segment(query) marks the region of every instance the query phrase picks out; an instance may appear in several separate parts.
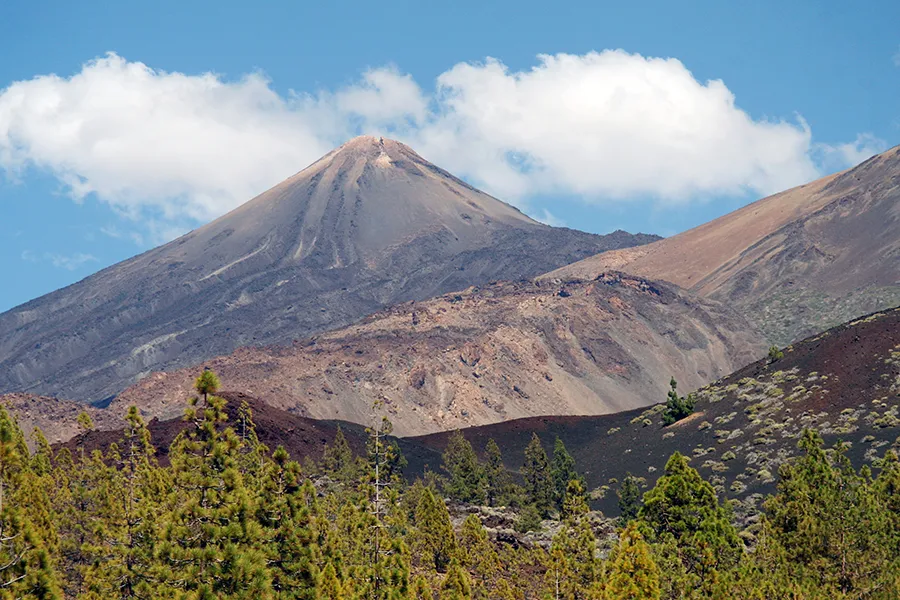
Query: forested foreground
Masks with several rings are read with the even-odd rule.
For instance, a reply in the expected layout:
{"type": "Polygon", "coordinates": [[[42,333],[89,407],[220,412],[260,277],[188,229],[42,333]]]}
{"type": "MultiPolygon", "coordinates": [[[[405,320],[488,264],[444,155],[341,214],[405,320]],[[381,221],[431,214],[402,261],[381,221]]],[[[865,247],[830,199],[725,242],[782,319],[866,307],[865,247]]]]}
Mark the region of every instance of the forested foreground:
{"type": "Polygon", "coordinates": [[[679,453],[672,456],[656,486],[642,494],[634,478],[626,479],[618,493],[622,514],[611,539],[599,539],[576,466],[560,442],[549,457],[536,437],[526,452],[518,484],[503,467],[499,447],[489,443],[482,462],[461,434],[451,438],[442,470],[410,484],[399,475],[403,460],[390,438],[387,420],[371,430],[366,457],[355,457],[340,435],[319,462],[296,463],[280,448],[271,450],[259,444],[248,407],[229,407],[215,394],[217,382],[212,372],[203,373],[185,417],[191,426],[170,445],[167,466],[159,465],[149,434],[136,409],[130,411],[122,441],[105,453],[63,449],[55,454],[38,430],[33,433],[36,451],[29,453],[25,435],[7,413],[0,408],[0,500],[0,582],[3,598],[199,598],[398,599],[537,598],[600,599],[714,598],[753,599],[897,598],[900,591],[900,463],[892,450],[876,463],[877,477],[866,467],[856,472],[839,447],[826,450],[817,434],[806,431],[800,443],[806,454],[781,468],[777,494],[766,502],[764,513],[742,532],[734,528],[731,510],[679,453]],[[528,542],[527,536],[490,534],[478,516],[477,506],[506,506],[515,511],[518,532],[552,527],[555,532],[549,545],[528,542]]]}

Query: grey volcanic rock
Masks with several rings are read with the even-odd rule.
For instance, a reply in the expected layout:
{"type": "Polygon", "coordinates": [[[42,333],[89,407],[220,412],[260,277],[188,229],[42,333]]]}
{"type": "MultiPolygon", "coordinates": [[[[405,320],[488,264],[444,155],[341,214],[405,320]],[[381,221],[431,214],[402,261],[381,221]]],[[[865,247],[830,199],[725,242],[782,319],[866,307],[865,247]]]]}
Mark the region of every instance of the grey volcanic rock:
{"type": "Polygon", "coordinates": [[[494,280],[529,278],[603,251],[651,242],[658,238],[617,232],[606,237],[537,223],[514,208],[479,191],[421,158],[407,146],[391,140],[363,137],[352,140],[294,176],[228,214],[172,242],[101,271],[76,284],[34,300],[0,315],[0,392],[23,391],[94,402],[104,401],[153,371],[182,367],[247,346],[280,344],[352,322],[389,304],[426,298],[494,280]]]}

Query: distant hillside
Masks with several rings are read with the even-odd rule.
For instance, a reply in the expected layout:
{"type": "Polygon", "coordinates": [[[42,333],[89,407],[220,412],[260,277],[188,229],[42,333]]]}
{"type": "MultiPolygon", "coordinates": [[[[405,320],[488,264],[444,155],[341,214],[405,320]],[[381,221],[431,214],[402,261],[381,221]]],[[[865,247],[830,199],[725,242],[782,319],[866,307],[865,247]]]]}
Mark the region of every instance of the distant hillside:
{"type": "MultiPolygon", "coordinates": [[[[307,457],[317,460],[321,458],[325,445],[333,443],[338,427],[340,427],[352,451],[359,456],[365,455],[367,435],[363,426],[345,422],[313,420],[273,407],[255,398],[239,393],[221,392],[221,396],[227,401],[226,410],[233,426],[240,404],[245,401],[252,411],[254,421],[260,441],[273,451],[279,446],[284,446],[294,460],[300,461],[307,457]]],[[[179,417],[165,420],[152,419],[147,422],[158,458],[163,465],[168,464],[168,454],[169,446],[178,434],[191,425],[179,417]]],[[[440,469],[441,459],[440,454],[429,448],[403,439],[396,440],[408,463],[407,468],[411,476],[419,475],[427,468],[434,470],[440,469]]],[[[122,428],[97,430],[77,435],[58,446],[68,448],[73,451],[80,447],[88,453],[96,449],[107,451],[111,444],[120,442],[122,438],[122,428]]],[[[184,401],[183,408],[188,405],[184,401]]]]}
{"type": "Polygon", "coordinates": [[[784,345],[853,318],[900,304],[900,146],[870,159],[852,169],[764,199],[678,235],[640,248],[610,251],[549,273],[546,278],[594,277],[599,273],[613,268],[653,279],[667,280],[696,293],[728,303],[754,322],[774,344],[784,345]]]}
{"type": "Polygon", "coordinates": [[[400,142],[363,136],[347,143],[307,168],[230,213],[167,244],[103,270],[82,281],[0,314],[0,393],[18,391],[102,404],[150,372],[184,367],[247,346],[286,344],[320,331],[346,325],[391,304],[427,298],[495,280],[528,278],[599,252],[654,241],[659,237],[616,232],[605,237],[541,224],[431,164],[400,142]]]}
{"type": "Polygon", "coordinates": [[[675,287],[617,273],[607,273],[593,281],[561,283],[503,282],[475,288],[423,302],[398,305],[351,325],[287,347],[246,348],[183,370],[153,374],[119,395],[108,410],[122,415],[132,403],[148,415],[167,419],[180,414],[199,370],[207,367],[219,373],[225,389],[241,392],[307,417],[366,423],[372,402],[383,401],[398,435],[413,435],[538,415],[585,415],[615,412],[648,405],[663,396],[670,377],[674,374],[688,390],[699,387],[761,356],[766,351],[761,337],[748,323],[721,304],[692,297],[675,287]]]}
{"type": "MultiPolygon", "coordinates": [[[[694,415],[663,428],[660,413],[664,405],[607,415],[528,418],[461,430],[480,452],[492,438],[498,442],[508,468],[514,472],[521,467],[524,449],[533,433],[538,434],[550,452],[556,436],[563,440],[595,493],[595,504],[609,514],[617,513],[615,491],[627,472],[645,479],[645,487],[652,487],[669,458],[676,450],[690,457],[691,463],[726,496],[742,501],[739,509],[751,514],[765,494],[773,491],[779,465],[798,452],[795,444],[803,428],[816,428],[830,445],[840,439],[852,444],[848,454],[858,465],[875,461],[887,448],[900,442],[900,307],[853,321],[784,349],[784,357],[773,362],[759,360],[699,391],[694,415]]],[[[332,442],[338,422],[308,419],[240,393],[224,392],[233,415],[242,399],[250,402],[261,439],[271,448],[283,444],[295,458],[320,456],[325,443],[332,442]]],[[[398,441],[409,463],[407,476],[420,476],[426,468],[438,472],[449,431],[425,436],[402,438],[398,441]]],[[[165,448],[185,425],[179,417],[166,421],[153,420],[149,427],[165,461],[165,448]]],[[[120,437],[120,431],[95,431],[67,442],[68,447],[105,448],[120,437]]],[[[365,436],[363,427],[349,423],[341,424],[354,451],[363,453],[365,436]]]]}
{"type": "MultiPolygon", "coordinates": [[[[663,403],[647,409],[594,417],[553,417],[526,419],[462,430],[478,450],[492,437],[501,446],[508,468],[518,469],[532,432],[536,432],[550,451],[556,436],[563,440],[592,488],[609,488],[599,504],[605,511],[616,513],[615,489],[627,473],[646,478],[647,486],[652,486],[672,453],[678,451],[691,457],[691,463],[725,495],[753,505],[763,493],[772,492],[779,465],[787,458],[797,454],[796,442],[803,428],[816,428],[830,445],[840,439],[853,444],[848,454],[857,464],[870,463],[900,441],[900,307],[853,321],[784,349],[784,357],[770,364],[767,360],[758,361],[700,390],[694,415],[663,428],[660,415],[663,403]]],[[[445,447],[448,432],[410,439],[440,452],[445,447]]]]}
{"type": "Polygon", "coordinates": [[[104,429],[113,429],[121,426],[121,415],[93,407],[74,401],[22,393],[0,395],[0,404],[15,416],[30,445],[32,444],[31,435],[35,427],[39,428],[51,444],[68,440],[80,432],[77,420],[79,414],[85,412],[90,416],[96,427],[104,429]]]}

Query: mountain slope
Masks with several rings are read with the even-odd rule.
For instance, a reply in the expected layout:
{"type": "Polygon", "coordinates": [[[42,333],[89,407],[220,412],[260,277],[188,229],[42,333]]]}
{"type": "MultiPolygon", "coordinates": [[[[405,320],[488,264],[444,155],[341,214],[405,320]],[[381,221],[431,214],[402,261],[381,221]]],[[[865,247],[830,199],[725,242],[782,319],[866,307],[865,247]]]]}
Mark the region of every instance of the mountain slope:
{"type": "MultiPolygon", "coordinates": [[[[763,494],[773,491],[779,464],[799,452],[796,445],[803,428],[816,428],[830,445],[841,439],[851,444],[848,456],[858,465],[871,464],[890,447],[897,448],[900,432],[900,307],[849,322],[784,349],[784,357],[772,363],[761,359],[700,390],[693,415],[665,428],[660,419],[662,404],[650,408],[594,417],[546,417],[520,420],[463,430],[465,435],[480,451],[492,437],[503,450],[507,466],[517,470],[521,465],[523,451],[532,433],[536,432],[550,451],[556,437],[562,439],[592,488],[609,488],[598,504],[607,512],[617,512],[614,491],[627,473],[646,479],[645,485],[651,487],[662,472],[668,458],[676,451],[691,457],[691,464],[723,494],[741,501],[749,514],[763,494]]],[[[410,439],[440,452],[447,443],[448,432],[410,439]]]]}
{"type": "Polygon", "coordinates": [[[93,407],[74,401],[23,393],[0,394],[0,404],[12,415],[16,418],[22,430],[26,435],[29,445],[33,446],[31,435],[35,428],[39,428],[51,444],[68,441],[82,430],[76,421],[80,413],[86,412],[97,428],[107,430],[122,427],[122,415],[118,415],[106,410],[93,407]]]}
{"type": "Polygon", "coordinates": [[[409,148],[391,140],[365,137],[354,139],[296,175],[221,218],[170,243],[106,269],[78,283],[42,297],[0,315],[0,392],[22,391],[96,402],[106,400],[151,371],[185,366],[248,345],[283,343],[350,322],[396,302],[421,299],[493,280],[530,277],[601,251],[653,241],[655,236],[633,236],[623,232],[602,236],[542,225],[425,161],[409,148]]]}
{"type": "Polygon", "coordinates": [[[667,280],[693,292],[734,305],[762,329],[773,343],[783,345],[860,315],[900,304],[900,146],[872,158],[854,168],[752,203],[741,209],[676,236],[639,248],[604,253],[552,272],[547,277],[591,277],[612,267],[649,278],[667,280]]]}
{"type": "MultiPolygon", "coordinates": [[[[229,424],[234,426],[239,405],[245,402],[251,410],[259,440],[272,451],[282,445],[294,460],[300,461],[306,457],[320,459],[326,444],[332,444],[339,426],[352,451],[359,456],[365,456],[368,437],[365,427],[352,423],[309,419],[273,407],[255,398],[243,394],[225,392],[220,395],[226,400],[226,412],[229,416],[229,424]]],[[[179,417],[165,420],[151,419],[147,424],[158,457],[162,464],[168,464],[168,449],[178,433],[192,426],[179,417]]],[[[99,429],[73,436],[57,447],[65,446],[74,452],[82,446],[87,454],[97,449],[106,452],[113,443],[121,444],[124,429],[119,428],[99,429]]],[[[435,471],[441,463],[440,454],[424,446],[401,439],[394,438],[407,462],[406,469],[411,476],[421,475],[427,467],[435,471]]]]}
{"type": "Polygon", "coordinates": [[[352,325],[288,347],[246,348],[200,365],[170,373],[156,373],[123,392],[108,408],[120,415],[133,403],[147,415],[168,418],[181,413],[198,370],[206,366],[218,372],[226,389],[242,392],[307,417],[365,423],[373,400],[383,400],[398,435],[410,435],[546,414],[598,414],[645,406],[663,397],[670,377],[674,375],[686,389],[694,389],[762,355],[766,351],[760,335],[741,318],[719,303],[697,299],[672,286],[611,272],[591,282],[555,283],[503,282],[423,302],[395,306],[352,325]]]}

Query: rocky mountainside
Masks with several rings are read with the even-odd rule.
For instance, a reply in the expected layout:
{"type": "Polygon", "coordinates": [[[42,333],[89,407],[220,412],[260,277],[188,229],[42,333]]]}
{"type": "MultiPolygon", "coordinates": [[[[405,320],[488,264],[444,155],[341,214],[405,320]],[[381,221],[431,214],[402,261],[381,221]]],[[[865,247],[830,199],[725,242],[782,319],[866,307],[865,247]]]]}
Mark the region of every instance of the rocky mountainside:
{"type": "Polygon", "coordinates": [[[0,404],[14,415],[27,438],[29,445],[33,446],[31,434],[35,428],[39,428],[51,444],[67,441],[81,432],[77,420],[80,413],[85,412],[89,415],[97,428],[104,429],[113,429],[121,426],[121,416],[108,411],[83,404],[75,401],[24,393],[0,394],[0,404]]]}
{"type": "MultiPolygon", "coordinates": [[[[491,438],[501,447],[507,467],[514,473],[521,467],[524,449],[534,432],[538,434],[550,453],[556,436],[563,440],[592,489],[595,505],[609,514],[617,514],[615,491],[627,473],[643,478],[643,487],[652,487],[672,453],[678,451],[690,457],[691,464],[715,485],[720,493],[738,501],[738,516],[755,514],[764,495],[773,490],[779,464],[798,453],[796,443],[804,427],[816,428],[830,445],[840,440],[850,443],[849,457],[858,465],[875,463],[888,447],[897,447],[900,434],[900,308],[872,314],[787,347],[781,359],[756,361],[699,390],[693,415],[664,428],[660,417],[664,404],[601,416],[543,416],[463,429],[463,433],[480,452],[491,438]]],[[[241,400],[250,403],[261,439],[272,448],[282,443],[295,458],[320,456],[324,444],[333,440],[338,422],[312,420],[237,392],[223,392],[233,413],[241,400]]],[[[407,476],[421,476],[425,469],[437,470],[449,436],[449,431],[398,440],[409,463],[407,476]]],[[[149,426],[164,460],[167,445],[185,425],[181,419],[153,420],[149,426]]],[[[105,448],[120,438],[120,431],[96,431],[67,442],[69,447],[105,448]]],[[[362,426],[344,422],[340,424],[355,452],[363,452],[365,435],[362,426]]]]}
{"type": "Polygon", "coordinates": [[[172,242],[101,271],[80,282],[0,314],[0,392],[23,391],[103,404],[129,385],[153,371],[182,367],[249,345],[285,344],[319,331],[345,325],[392,303],[422,299],[494,280],[528,278],[608,249],[629,247],[659,238],[618,232],[605,237],[543,225],[425,161],[407,146],[391,140],[365,137],[352,140],[294,176],[228,214],[172,242]]]}
{"type": "Polygon", "coordinates": [[[413,435],[545,414],[589,415],[613,412],[649,405],[664,397],[670,377],[674,375],[688,389],[699,387],[761,356],[766,351],[760,335],[742,319],[720,303],[696,299],[677,288],[618,273],[607,273],[590,282],[504,282],[470,289],[428,301],[398,305],[351,325],[287,347],[245,348],[188,369],[153,374],[120,394],[108,409],[122,415],[132,403],[150,417],[170,418],[181,414],[198,371],[207,366],[218,373],[226,390],[241,392],[306,417],[366,423],[373,400],[383,400],[398,435],[413,435]]]}
{"type": "Polygon", "coordinates": [[[734,305],[761,328],[771,342],[784,345],[860,315],[900,304],[900,146],[872,158],[852,169],[764,199],[691,230],[647,246],[600,254],[553,272],[546,277],[590,277],[612,268],[654,279],[665,279],[693,292],[734,305]]]}
{"type": "MultiPolygon", "coordinates": [[[[548,417],[525,419],[463,430],[465,435],[479,451],[493,437],[502,449],[509,469],[518,469],[532,432],[538,434],[550,452],[556,436],[563,440],[585,475],[599,506],[609,514],[617,513],[615,491],[627,473],[643,478],[645,486],[652,487],[672,453],[678,451],[690,457],[691,464],[724,495],[740,500],[739,510],[753,514],[763,495],[772,491],[779,465],[799,452],[796,445],[803,428],[816,428],[830,446],[841,439],[850,444],[848,455],[858,466],[873,463],[889,448],[900,443],[900,307],[867,316],[812,337],[784,349],[783,357],[774,361],[766,359],[753,363],[698,391],[694,414],[665,428],[660,418],[664,404],[617,414],[591,417],[548,417]]],[[[448,432],[409,439],[440,452],[447,443],[448,432]]]]}

